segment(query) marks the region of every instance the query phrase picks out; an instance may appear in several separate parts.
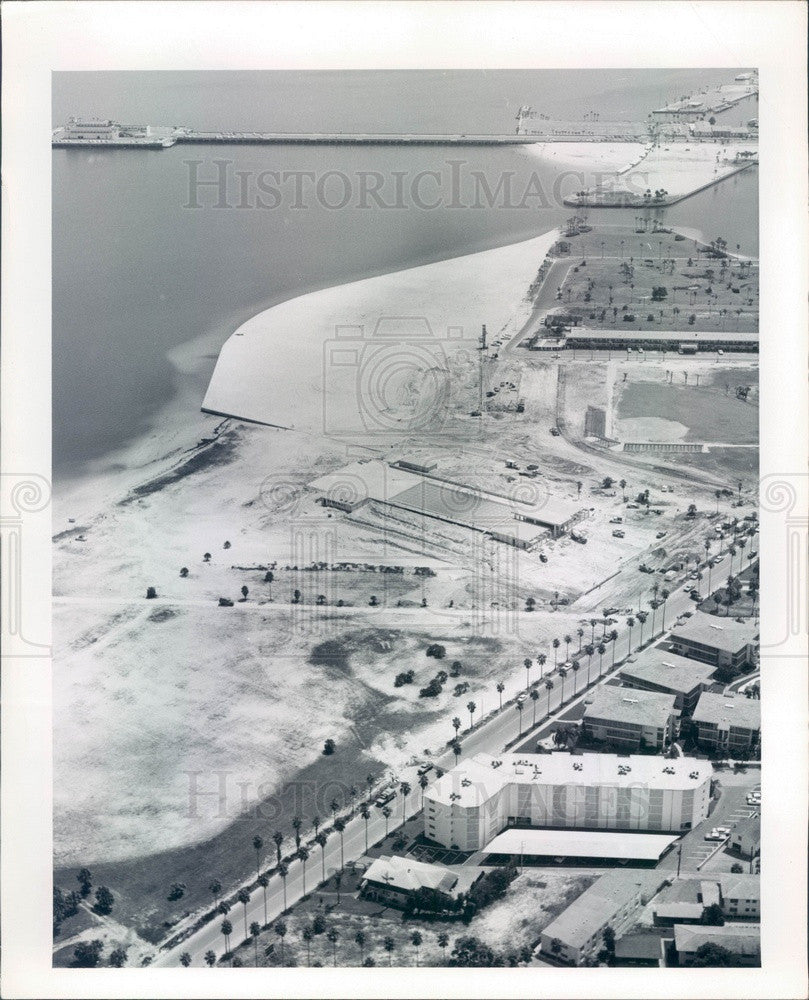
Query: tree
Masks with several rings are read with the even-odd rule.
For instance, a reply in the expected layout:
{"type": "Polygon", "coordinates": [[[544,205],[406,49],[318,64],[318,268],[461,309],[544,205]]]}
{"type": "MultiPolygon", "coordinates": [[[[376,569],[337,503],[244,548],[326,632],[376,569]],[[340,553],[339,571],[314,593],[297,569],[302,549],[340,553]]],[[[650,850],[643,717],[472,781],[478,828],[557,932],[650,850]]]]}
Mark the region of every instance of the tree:
{"type": "Polygon", "coordinates": [[[524,660],[524,666],[526,670],[526,691],[530,686],[530,670],[532,665],[532,661],[529,657],[524,660]]]}
{"type": "Polygon", "coordinates": [[[147,599],[155,599],[158,595],[155,587],[150,585],[147,589],[146,596],[147,599]]]}
{"type": "Polygon", "coordinates": [[[638,621],[640,625],[640,633],[639,648],[643,647],[643,627],[648,618],[648,613],[644,611],[639,611],[636,616],[638,621]]]}
{"type": "Polygon", "coordinates": [[[326,832],[321,830],[315,836],[315,842],[321,847],[322,876],[324,882],[326,879],[325,856],[325,846],[327,842],[327,836],[326,832]]]}
{"type": "Polygon", "coordinates": [[[424,792],[429,784],[429,780],[425,774],[419,775],[419,785],[422,792],[422,809],[424,805],[424,792]]]}
{"type": "Polygon", "coordinates": [[[190,953],[186,951],[181,954],[179,959],[181,966],[188,968],[191,964],[192,958],[190,953]]]}
{"type": "Polygon", "coordinates": [[[344,868],[344,839],[345,821],[341,818],[337,818],[334,823],[334,828],[340,834],[341,854],[341,872],[344,868]]]}
{"type": "Polygon", "coordinates": [[[614,929],[609,925],[605,927],[602,935],[604,943],[605,949],[610,957],[614,957],[616,936],[614,929]]]}
{"type": "Polygon", "coordinates": [[[263,892],[264,916],[264,923],[266,927],[268,922],[267,911],[267,888],[269,884],[269,876],[265,873],[261,873],[258,878],[258,883],[261,887],[263,892]]]}
{"type": "Polygon", "coordinates": [[[300,847],[301,840],[300,831],[302,824],[302,819],[298,816],[294,816],[292,820],[292,825],[295,832],[295,836],[296,848],[300,847]]]}
{"type": "Polygon", "coordinates": [[[389,806],[386,805],[382,807],[382,813],[385,819],[386,827],[386,832],[385,836],[388,837],[389,827],[389,819],[392,814],[392,811],[389,806]]]}
{"type": "Polygon", "coordinates": [[[384,937],[383,945],[385,950],[388,954],[389,962],[389,966],[393,965],[392,964],[392,954],[395,949],[395,943],[393,937],[389,936],[384,937]]]}
{"type": "Polygon", "coordinates": [[[442,950],[442,961],[446,961],[446,949],[449,943],[449,935],[445,932],[440,932],[437,938],[437,942],[439,946],[442,950]]]}
{"type": "Polygon", "coordinates": [[[470,730],[473,725],[473,719],[474,713],[477,707],[475,701],[470,701],[467,705],[467,709],[470,714],[470,730]]]}
{"type": "Polygon", "coordinates": [[[497,682],[496,689],[499,695],[499,707],[502,711],[502,696],[505,689],[505,685],[501,682],[497,682]]]}
{"type": "Polygon", "coordinates": [[[284,905],[283,912],[287,913],[287,886],[288,866],[284,861],[278,864],[277,869],[278,875],[282,878],[283,884],[283,895],[284,905]]]}
{"type": "Polygon", "coordinates": [[[306,862],[310,855],[307,846],[301,845],[298,849],[297,853],[298,857],[301,861],[302,867],[303,898],[306,898],[306,862]]]}
{"type": "Polygon", "coordinates": [[[631,653],[631,643],[632,631],[635,625],[635,621],[634,617],[627,617],[628,639],[628,645],[627,650],[628,654],[631,653]]]}
{"type": "Polygon", "coordinates": [[[187,567],[182,567],[180,571],[180,578],[184,578],[188,577],[189,573],[189,571],[187,567]]]}
{"type": "Polygon", "coordinates": [[[739,964],[738,961],[728,949],[712,942],[706,942],[697,949],[694,958],[691,963],[692,967],[733,967],[739,964]]]}
{"type": "Polygon", "coordinates": [[[81,941],[74,949],[74,956],[72,964],[74,967],[85,968],[94,968],[98,965],[104,946],[103,942],[97,938],[91,941],[81,941]]]}
{"type": "Polygon", "coordinates": [[[571,667],[574,673],[574,697],[576,693],[576,680],[577,674],[580,669],[580,663],[578,660],[574,660],[571,665],[571,667]]]}
{"type": "Polygon", "coordinates": [[[307,950],[307,965],[311,967],[311,942],[314,935],[312,928],[309,926],[305,926],[301,935],[305,943],[307,950]]]}
{"type": "Polygon", "coordinates": [[[332,755],[335,753],[336,745],[334,739],[329,738],[325,740],[324,745],[323,751],[323,755],[332,755]]]}
{"type": "Polygon", "coordinates": [[[244,600],[247,600],[248,595],[249,591],[248,587],[244,584],[241,588],[241,592],[244,600]]]}
{"type": "Polygon", "coordinates": [[[79,883],[82,897],[86,897],[89,893],[92,885],[92,878],[91,873],[86,867],[81,869],[76,876],[79,883]]]}
{"type": "Polygon", "coordinates": [[[244,911],[245,940],[248,936],[247,913],[247,907],[250,900],[250,892],[245,888],[241,888],[237,895],[238,901],[242,903],[244,911]]]}
{"type": "Polygon", "coordinates": [[[204,562],[209,563],[211,559],[211,555],[209,552],[205,552],[203,558],[204,562]]]}
{"type": "Polygon", "coordinates": [[[216,954],[211,950],[207,950],[204,956],[204,959],[207,965],[212,968],[216,963],[216,954]]]}
{"type": "Polygon", "coordinates": [[[622,491],[622,497],[625,503],[626,499],[626,492],[627,481],[624,479],[620,479],[619,485],[622,491]]]}
{"type": "Polygon", "coordinates": [[[714,903],[704,909],[701,919],[701,923],[710,926],[723,926],[725,922],[721,905],[714,903]]]}
{"type": "Polygon", "coordinates": [[[219,896],[222,890],[222,886],[221,882],[217,879],[213,879],[209,885],[209,890],[213,895],[215,900],[215,904],[218,904],[219,896]]]}
{"type": "Polygon", "coordinates": [[[340,935],[338,931],[334,926],[327,931],[327,937],[332,945],[333,953],[333,965],[336,966],[336,952],[337,942],[340,935]]]}
{"type": "Polygon", "coordinates": [[[742,865],[737,862],[733,862],[735,863],[731,866],[731,873],[738,874],[743,873],[743,869],[742,865]]]}
{"type": "Polygon", "coordinates": [[[550,694],[554,687],[554,682],[549,678],[545,680],[545,687],[547,691],[547,715],[551,714],[550,713],[550,694]]]}
{"type": "Polygon", "coordinates": [[[448,965],[455,967],[499,967],[503,965],[503,958],[489,946],[474,936],[463,936],[456,939],[448,965]]]}
{"type": "Polygon", "coordinates": [[[126,962],[127,956],[127,949],[124,947],[118,947],[110,953],[109,960],[110,967],[122,968],[126,962]]]}
{"type": "Polygon", "coordinates": [[[176,901],[183,897],[186,888],[186,884],[181,882],[172,883],[167,897],[169,901],[176,901]]]}
{"type": "Polygon", "coordinates": [[[264,844],[263,839],[257,834],[253,839],[253,847],[256,852],[257,871],[257,875],[260,874],[260,854],[264,844]]]}
{"type": "Polygon", "coordinates": [[[261,927],[258,922],[255,921],[250,924],[250,933],[253,939],[254,945],[254,953],[255,967],[258,967],[258,938],[261,932],[261,927]]]}
{"type": "Polygon", "coordinates": [[[456,767],[457,766],[461,752],[461,742],[457,738],[449,742],[449,747],[454,754],[456,767]]]}
{"type": "Polygon", "coordinates": [[[557,652],[561,644],[559,638],[554,638],[552,642],[552,646],[554,650],[554,669],[556,669],[557,663],[557,652]]]}
{"type": "Polygon", "coordinates": [[[355,943],[360,947],[360,958],[361,966],[364,962],[364,948],[366,941],[366,935],[362,930],[358,930],[355,935],[354,938],[355,943]]]}
{"type": "Polygon", "coordinates": [[[406,820],[406,800],[411,791],[411,786],[408,782],[404,781],[401,784],[400,789],[402,801],[402,821],[406,820]]]}
{"type": "Polygon", "coordinates": [[[600,643],[597,648],[597,652],[599,653],[599,679],[602,675],[603,663],[603,656],[606,651],[605,643],[600,643]]]}
{"type": "Polygon", "coordinates": [[[518,712],[519,726],[518,733],[518,737],[521,736],[522,730],[522,714],[524,707],[523,703],[518,701],[515,707],[518,712]]]}
{"type": "Polygon", "coordinates": [[[531,690],[531,691],[529,696],[533,702],[532,709],[532,727],[536,725],[536,704],[538,701],[540,696],[538,690],[535,688],[531,690]]]}
{"type": "Polygon", "coordinates": [[[661,631],[665,633],[665,622],[666,604],[668,599],[670,595],[670,590],[663,588],[660,594],[662,602],[662,618],[661,631]]]}
{"type": "Polygon", "coordinates": [[[452,725],[455,731],[456,737],[455,735],[456,740],[458,732],[461,727],[462,723],[460,718],[456,716],[452,720],[452,725]]]}
{"type": "Polygon", "coordinates": [[[282,920],[276,920],[274,927],[274,931],[280,940],[281,948],[281,961],[283,964],[285,960],[284,955],[284,939],[287,933],[287,924],[282,920]]]}
{"type": "Polygon", "coordinates": [[[277,863],[280,864],[282,860],[281,846],[284,838],[282,833],[279,831],[275,831],[272,836],[272,838],[276,846],[277,856],[277,863]]]}
{"type": "Polygon", "coordinates": [[[419,967],[419,949],[423,941],[421,933],[417,930],[411,934],[411,940],[416,952],[416,967],[419,967]]]}
{"type": "Polygon", "coordinates": [[[96,890],[95,897],[96,901],[93,910],[99,914],[106,915],[111,912],[114,902],[114,897],[110,890],[105,886],[101,886],[96,890]]]}
{"type": "Polygon", "coordinates": [[[228,919],[225,919],[220,926],[220,931],[225,939],[225,953],[226,955],[230,953],[230,948],[229,939],[233,929],[232,924],[228,919]]]}

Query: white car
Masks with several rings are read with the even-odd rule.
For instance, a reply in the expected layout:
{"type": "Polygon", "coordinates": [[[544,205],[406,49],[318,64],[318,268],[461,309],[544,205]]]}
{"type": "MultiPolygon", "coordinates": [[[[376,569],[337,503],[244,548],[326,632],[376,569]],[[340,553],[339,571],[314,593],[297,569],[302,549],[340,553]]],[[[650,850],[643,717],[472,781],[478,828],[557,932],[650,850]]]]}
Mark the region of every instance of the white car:
{"type": "Polygon", "coordinates": [[[720,826],[716,828],[716,831],[725,836],[730,836],[731,828],[727,826],[720,826]]]}
{"type": "Polygon", "coordinates": [[[708,841],[721,841],[725,839],[725,835],[721,833],[715,828],[710,831],[710,832],[705,834],[704,839],[708,841]]]}

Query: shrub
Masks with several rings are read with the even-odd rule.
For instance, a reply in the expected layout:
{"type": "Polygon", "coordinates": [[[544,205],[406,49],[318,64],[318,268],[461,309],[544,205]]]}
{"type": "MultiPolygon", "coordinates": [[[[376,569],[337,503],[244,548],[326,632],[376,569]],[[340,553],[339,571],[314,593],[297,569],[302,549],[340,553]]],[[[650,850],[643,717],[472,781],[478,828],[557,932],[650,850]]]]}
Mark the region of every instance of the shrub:
{"type": "Polygon", "coordinates": [[[438,697],[442,691],[442,686],[435,678],[430,681],[428,685],[420,689],[419,693],[419,697],[438,697]]]}
{"type": "Polygon", "coordinates": [[[336,745],[333,739],[330,738],[325,740],[323,751],[323,755],[332,755],[335,753],[336,745]]]}
{"type": "Polygon", "coordinates": [[[397,673],[394,683],[394,687],[400,687],[404,685],[412,683],[414,679],[414,670],[407,670],[409,671],[397,673]]]}
{"type": "Polygon", "coordinates": [[[151,586],[147,588],[146,597],[148,599],[153,599],[157,597],[157,592],[155,587],[151,586]]]}
{"type": "Polygon", "coordinates": [[[427,646],[426,654],[429,658],[431,656],[440,659],[444,657],[446,653],[446,649],[442,644],[434,643],[427,646]]]}
{"type": "Polygon", "coordinates": [[[183,897],[186,887],[185,883],[180,882],[176,882],[171,884],[169,893],[167,897],[169,901],[176,901],[183,897]]]}

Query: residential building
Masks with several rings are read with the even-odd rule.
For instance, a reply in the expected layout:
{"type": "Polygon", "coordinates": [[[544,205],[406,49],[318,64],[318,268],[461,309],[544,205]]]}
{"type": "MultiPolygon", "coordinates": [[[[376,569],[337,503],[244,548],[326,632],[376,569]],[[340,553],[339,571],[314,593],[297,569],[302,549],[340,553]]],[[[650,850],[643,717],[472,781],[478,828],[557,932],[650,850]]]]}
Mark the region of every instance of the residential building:
{"type": "Polygon", "coordinates": [[[384,856],[375,860],[367,870],[360,884],[360,892],[364,897],[403,909],[408,899],[421,889],[428,889],[451,898],[459,876],[445,868],[399,856],[384,856]]]}
{"type": "Polygon", "coordinates": [[[705,909],[718,904],[727,920],[758,920],[760,916],[760,879],[758,875],[726,873],[712,873],[708,876],[685,875],[676,879],[660,893],[652,905],[654,923],[658,926],[668,926],[684,924],[700,924],[705,909]]]}
{"type": "Polygon", "coordinates": [[[675,737],[677,713],[674,694],[631,690],[611,685],[598,687],[584,713],[582,724],[584,733],[593,740],[612,744],[622,749],[636,750],[642,746],[660,750],[675,737]]]}
{"type": "Polygon", "coordinates": [[[709,665],[666,650],[660,647],[650,647],[636,657],[635,662],[626,664],[620,668],[619,676],[624,686],[641,690],[654,691],[674,695],[676,708],[685,715],[690,715],[697,703],[701,693],[711,685],[714,668],[709,665]]]}
{"type": "Polygon", "coordinates": [[[697,729],[697,740],[702,749],[727,752],[731,757],[735,751],[748,753],[760,743],[761,717],[760,701],[742,696],[731,696],[703,691],[691,717],[697,729]]]}
{"type": "Polygon", "coordinates": [[[615,947],[613,965],[617,967],[659,967],[662,963],[662,942],[659,935],[651,933],[636,933],[622,936],[616,940],[615,947]]]}
{"type": "Polygon", "coordinates": [[[731,834],[731,848],[739,853],[743,857],[752,858],[760,853],[760,835],[761,821],[759,815],[754,815],[737,823],[731,834]]]}
{"type": "Polygon", "coordinates": [[[427,839],[461,850],[481,850],[506,827],[547,827],[604,830],[680,832],[694,827],[708,815],[712,769],[709,762],[686,757],[668,760],[656,756],[558,752],[549,754],[503,754],[496,758],[485,753],[466,760],[437,780],[425,791],[424,829],[427,839]]]}
{"type": "Polygon", "coordinates": [[[716,876],[720,888],[722,909],[726,917],[732,919],[760,919],[760,877],[756,874],[723,874],[716,876]]]}
{"type": "Polygon", "coordinates": [[[561,962],[577,966],[594,961],[604,946],[603,935],[605,929],[610,926],[617,937],[634,924],[640,911],[667,881],[662,872],[619,869],[607,873],[600,878],[544,929],[541,935],[540,952],[561,962]]]}
{"type": "Polygon", "coordinates": [[[730,951],[738,965],[753,966],[760,965],[760,925],[725,924],[724,926],[690,926],[677,924],[674,929],[674,945],[680,965],[691,965],[696,955],[697,950],[704,944],[711,943],[722,947],[730,951]]]}
{"type": "Polygon", "coordinates": [[[753,663],[755,643],[759,630],[752,618],[739,622],[732,618],[712,615],[697,611],[691,618],[671,629],[670,639],[674,652],[716,666],[731,666],[737,669],[753,663]]]}

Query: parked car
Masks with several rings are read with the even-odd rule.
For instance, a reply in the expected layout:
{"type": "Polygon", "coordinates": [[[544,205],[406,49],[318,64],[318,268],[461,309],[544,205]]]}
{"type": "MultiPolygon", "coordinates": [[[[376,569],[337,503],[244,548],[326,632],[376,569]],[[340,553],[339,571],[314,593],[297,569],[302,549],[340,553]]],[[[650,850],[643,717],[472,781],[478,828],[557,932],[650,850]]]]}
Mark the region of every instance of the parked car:
{"type": "Polygon", "coordinates": [[[725,835],[721,833],[715,828],[710,831],[710,832],[705,834],[704,839],[708,841],[721,841],[725,839],[725,835]]]}
{"type": "Polygon", "coordinates": [[[656,538],[659,539],[666,537],[667,533],[666,531],[660,531],[656,533],[656,538]]]}
{"type": "Polygon", "coordinates": [[[609,523],[614,524],[619,524],[623,523],[623,517],[621,516],[617,516],[610,519],[609,523]]]}
{"type": "Polygon", "coordinates": [[[381,794],[375,801],[375,806],[381,808],[394,799],[396,795],[395,791],[391,790],[381,794]]]}
{"type": "Polygon", "coordinates": [[[624,538],[626,533],[622,530],[617,529],[612,531],[612,536],[618,538],[624,538]]]}

